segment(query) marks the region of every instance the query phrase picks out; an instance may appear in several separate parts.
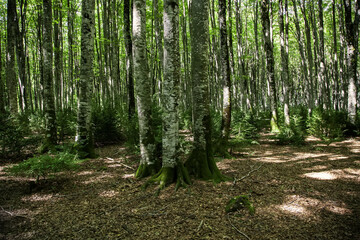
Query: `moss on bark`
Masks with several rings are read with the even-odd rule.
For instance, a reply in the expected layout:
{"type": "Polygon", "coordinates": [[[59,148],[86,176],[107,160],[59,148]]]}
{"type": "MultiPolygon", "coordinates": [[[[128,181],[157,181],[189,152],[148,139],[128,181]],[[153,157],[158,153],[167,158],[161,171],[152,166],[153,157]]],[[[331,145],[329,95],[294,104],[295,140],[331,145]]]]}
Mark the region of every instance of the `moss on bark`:
{"type": "Polygon", "coordinates": [[[169,167],[162,167],[158,173],[152,177],[145,183],[144,188],[145,188],[152,184],[159,184],[159,187],[157,191],[157,195],[163,189],[170,184],[175,183],[176,183],[175,190],[176,190],[180,187],[186,187],[186,186],[191,184],[191,181],[187,170],[182,163],[178,163],[178,165],[173,168],[169,167]]]}

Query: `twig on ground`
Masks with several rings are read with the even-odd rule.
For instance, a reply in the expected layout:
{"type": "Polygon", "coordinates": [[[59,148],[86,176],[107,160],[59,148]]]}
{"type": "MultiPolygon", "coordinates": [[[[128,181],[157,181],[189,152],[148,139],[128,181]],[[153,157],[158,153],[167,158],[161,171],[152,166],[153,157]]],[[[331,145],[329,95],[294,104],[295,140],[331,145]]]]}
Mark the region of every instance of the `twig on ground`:
{"type": "Polygon", "coordinates": [[[236,225],[235,227],[234,225],[231,221],[228,214],[227,215],[227,219],[232,227],[239,233],[243,236],[248,240],[251,240],[246,234],[242,232],[237,228],[236,229],[236,225]]]}
{"type": "Polygon", "coordinates": [[[8,211],[7,211],[1,206],[2,211],[12,216],[14,216],[14,214],[8,211]]]}
{"type": "Polygon", "coordinates": [[[235,183],[241,181],[247,177],[248,177],[254,172],[260,169],[263,165],[263,162],[258,168],[254,169],[253,169],[247,173],[247,174],[240,178],[239,179],[235,178],[233,182],[233,185],[237,184],[235,183]]]}
{"type": "Polygon", "coordinates": [[[201,221],[196,231],[196,232],[200,231],[201,228],[204,222],[202,219],[201,221]]]}
{"type": "Polygon", "coordinates": [[[4,212],[10,215],[10,216],[19,217],[25,218],[28,219],[32,219],[26,216],[15,214],[5,210],[2,206],[0,206],[3,212],[4,212]]]}
{"type": "MultiPolygon", "coordinates": [[[[116,162],[119,164],[123,166],[132,170],[136,170],[134,168],[123,163],[119,162],[116,162]]],[[[105,158],[111,161],[116,161],[114,159],[107,157],[105,158]]]]}

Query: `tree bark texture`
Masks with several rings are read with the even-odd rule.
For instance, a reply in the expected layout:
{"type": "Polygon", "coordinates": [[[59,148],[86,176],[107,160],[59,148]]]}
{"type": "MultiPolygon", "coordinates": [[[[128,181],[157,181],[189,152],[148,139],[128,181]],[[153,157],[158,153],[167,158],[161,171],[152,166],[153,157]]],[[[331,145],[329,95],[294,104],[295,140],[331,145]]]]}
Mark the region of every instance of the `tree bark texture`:
{"type": "Polygon", "coordinates": [[[271,122],[271,132],[279,132],[278,122],[277,124],[278,119],[277,114],[277,97],[275,81],[274,64],[273,47],[270,28],[271,28],[270,23],[269,10],[270,4],[270,0],[262,0],[261,3],[262,15],[261,13],[262,19],[263,28],[264,42],[264,47],[266,55],[266,67],[269,86],[270,94],[271,122]]]}
{"type": "Polygon", "coordinates": [[[55,109],[54,93],[53,78],[53,63],[52,30],[52,5],[51,0],[43,0],[43,59],[44,89],[44,107],[46,127],[46,140],[45,147],[51,146],[56,144],[57,140],[56,120],[55,109]]]}
{"type": "Polygon", "coordinates": [[[148,71],[146,47],[146,4],[145,0],[133,0],[133,19],[132,23],[133,41],[133,54],[134,74],[134,78],[136,82],[136,96],[139,125],[140,147],[141,157],[140,164],[135,177],[143,177],[154,174],[158,167],[158,163],[155,158],[155,141],[152,127],[151,114],[151,79],[149,79],[148,71]]]}
{"type": "Polygon", "coordinates": [[[81,157],[90,157],[95,155],[94,151],[91,121],[91,102],[92,96],[94,75],[93,72],[94,46],[95,22],[95,0],[82,0],[82,8],[81,15],[82,13],[81,32],[81,55],[79,89],[78,109],[77,124],[77,138],[76,140],[79,145],[79,153],[81,157]]]}
{"type": "Polygon", "coordinates": [[[16,9],[16,0],[8,0],[7,7],[7,40],[6,63],[6,83],[8,92],[10,111],[13,115],[18,113],[18,101],[17,96],[18,84],[16,79],[15,62],[15,39],[16,25],[17,23],[16,18],[17,14],[16,9]]]}

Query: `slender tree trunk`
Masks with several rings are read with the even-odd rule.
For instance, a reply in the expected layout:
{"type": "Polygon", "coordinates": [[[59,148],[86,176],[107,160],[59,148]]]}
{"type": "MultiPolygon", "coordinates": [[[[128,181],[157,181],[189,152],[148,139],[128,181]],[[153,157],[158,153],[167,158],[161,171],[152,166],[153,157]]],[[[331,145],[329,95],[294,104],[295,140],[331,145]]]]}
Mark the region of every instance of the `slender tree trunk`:
{"type": "Polygon", "coordinates": [[[135,113],[135,103],[134,90],[133,69],[132,47],[131,31],[130,24],[130,0],[124,0],[124,17],[123,15],[124,21],[124,37],[126,56],[126,81],[128,85],[128,115],[129,119],[132,119],[135,113]]]}
{"type": "MultiPolygon", "coordinates": [[[[307,86],[308,86],[310,81],[309,82],[308,68],[306,58],[304,45],[304,41],[301,28],[300,27],[299,19],[297,11],[297,7],[296,2],[298,0],[293,0],[294,9],[295,17],[295,22],[297,37],[298,39],[299,51],[301,58],[301,62],[302,74],[304,78],[304,85],[307,86]]],[[[308,105],[310,105],[311,104],[309,99],[307,99],[308,105]]]]}
{"type": "Polygon", "coordinates": [[[333,63],[333,69],[334,81],[333,98],[334,108],[335,110],[339,110],[339,95],[340,97],[339,90],[339,82],[338,63],[337,37],[336,18],[336,0],[333,0],[332,8],[333,22],[333,63]]]}
{"type": "Polygon", "coordinates": [[[55,96],[56,102],[55,100],[57,110],[61,110],[62,108],[62,97],[61,93],[62,73],[61,49],[61,29],[59,28],[60,18],[61,4],[60,0],[55,0],[54,5],[54,57],[55,57],[54,61],[55,69],[54,73],[55,77],[55,96]]]}
{"type": "Polygon", "coordinates": [[[231,76],[229,58],[229,54],[227,33],[226,12],[226,0],[219,0],[219,17],[220,39],[220,48],[221,54],[220,52],[221,66],[221,78],[223,86],[223,93],[222,116],[222,122],[221,126],[222,134],[222,146],[226,147],[228,139],[230,134],[231,116],[231,97],[232,93],[231,82],[231,76]]]}
{"type": "Polygon", "coordinates": [[[16,0],[8,0],[7,7],[7,42],[6,65],[6,83],[8,92],[10,111],[13,115],[18,113],[18,103],[17,94],[18,84],[16,80],[15,63],[15,39],[16,25],[17,23],[16,18],[17,14],[16,9],[16,0]]]}
{"type": "Polygon", "coordinates": [[[325,58],[325,53],[324,32],[324,24],[323,13],[322,0],[318,0],[319,14],[319,37],[320,41],[319,50],[319,54],[320,72],[319,70],[320,81],[322,85],[323,106],[325,109],[329,109],[331,104],[330,92],[329,87],[329,81],[327,77],[327,72],[325,58]]]}
{"type": "Polygon", "coordinates": [[[345,11],[346,40],[347,42],[347,62],[348,94],[348,117],[351,123],[355,124],[356,119],[357,107],[357,68],[358,48],[359,32],[360,10],[360,0],[356,0],[355,13],[354,20],[352,20],[352,8],[350,0],[343,0],[345,11]]]}
{"type": "Polygon", "coordinates": [[[311,46],[311,32],[310,27],[306,13],[306,8],[305,1],[303,1],[302,4],[301,9],[304,21],[305,29],[306,43],[306,47],[307,53],[308,75],[310,80],[309,93],[309,102],[308,107],[309,107],[308,111],[310,115],[312,113],[311,112],[314,107],[314,102],[315,104],[314,97],[314,90],[315,92],[314,82],[315,76],[313,72],[314,61],[313,58],[311,46]]]}
{"type": "Polygon", "coordinates": [[[43,19],[43,40],[44,38],[43,44],[44,78],[44,108],[46,124],[45,140],[44,151],[52,148],[56,144],[57,140],[56,120],[55,109],[54,95],[53,80],[53,66],[52,62],[53,58],[52,39],[52,5],[51,0],[43,0],[43,12],[44,10],[43,19]]]}
{"type": "Polygon", "coordinates": [[[0,114],[4,114],[5,112],[5,104],[6,106],[5,99],[5,89],[3,81],[2,72],[2,32],[0,32],[0,114]]]}
{"type": "Polygon", "coordinates": [[[140,165],[136,173],[136,178],[145,177],[149,175],[154,175],[157,171],[159,167],[159,163],[156,158],[155,153],[155,141],[152,127],[151,112],[151,78],[149,80],[146,48],[146,4],[145,0],[133,0],[133,19],[132,23],[133,41],[133,54],[134,74],[134,78],[136,82],[137,101],[137,105],[139,124],[140,146],[141,156],[140,165]]]}
{"type": "Polygon", "coordinates": [[[72,1],[68,0],[68,16],[67,20],[68,24],[68,55],[69,59],[68,68],[68,89],[69,87],[68,93],[70,96],[69,103],[70,101],[70,106],[72,109],[73,103],[73,98],[74,94],[73,89],[74,82],[73,73],[74,62],[73,57],[73,16],[72,1]]]}
{"type": "Polygon", "coordinates": [[[341,0],[339,5],[338,3],[338,9],[339,29],[339,41],[340,45],[339,54],[339,81],[341,84],[339,91],[340,91],[340,101],[341,105],[340,108],[344,110],[347,109],[347,96],[346,98],[347,90],[347,78],[345,75],[345,53],[344,49],[346,48],[345,45],[345,32],[344,25],[345,27],[343,16],[343,5],[341,0]]]}
{"type": "Polygon", "coordinates": [[[275,79],[274,69],[274,65],[273,46],[271,38],[269,10],[270,4],[269,0],[262,0],[261,5],[262,13],[263,33],[265,42],[264,43],[264,47],[266,54],[266,66],[269,85],[270,94],[271,122],[271,132],[279,132],[278,122],[277,105],[277,97],[275,79]]]}
{"type": "Polygon", "coordinates": [[[209,0],[193,0],[191,4],[190,14],[191,18],[190,28],[191,32],[191,67],[192,81],[194,124],[193,134],[194,132],[194,146],[192,154],[186,163],[187,168],[190,173],[201,179],[212,179],[215,181],[223,181],[227,179],[221,174],[214,161],[211,143],[211,122],[208,81],[209,81],[209,74],[208,70],[209,66],[209,55],[208,51],[209,47],[209,0]]]}
{"type": "Polygon", "coordinates": [[[94,45],[95,19],[95,0],[82,0],[82,9],[81,13],[82,17],[81,30],[81,64],[80,69],[79,92],[78,106],[77,127],[77,134],[76,141],[78,144],[78,148],[79,156],[83,158],[88,157],[92,157],[96,154],[94,152],[93,137],[91,123],[91,104],[93,85],[94,74],[93,73],[94,45]]]}
{"type": "Polygon", "coordinates": [[[165,0],[164,3],[164,77],[162,97],[163,119],[163,128],[162,141],[163,145],[162,163],[162,167],[159,173],[153,177],[151,181],[160,182],[160,188],[163,188],[165,185],[175,181],[177,182],[176,188],[182,185],[190,183],[189,177],[185,169],[179,159],[178,146],[179,148],[179,127],[178,110],[180,79],[180,65],[179,38],[179,0],[165,0]]]}
{"type": "MultiPolygon", "coordinates": [[[[282,65],[281,78],[283,83],[284,105],[284,111],[285,125],[289,126],[290,125],[289,104],[288,85],[289,77],[288,60],[289,58],[288,53],[288,49],[286,45],[287,41],[288,34],[285,31],[284,16],[284,12],[287,16],[288,12],[287,5],[287,0],[285,0],[285,5],[283,1],[284,0],[279,0],[279,25],[280,33],[281,55],[281,61],[282,65]]],[[[288,31],[288,22],[286,22],[287,27],[286,25],[288,31]]],[[[287,17],[286,15],[286,19],[287,21],[287,17]]]]}

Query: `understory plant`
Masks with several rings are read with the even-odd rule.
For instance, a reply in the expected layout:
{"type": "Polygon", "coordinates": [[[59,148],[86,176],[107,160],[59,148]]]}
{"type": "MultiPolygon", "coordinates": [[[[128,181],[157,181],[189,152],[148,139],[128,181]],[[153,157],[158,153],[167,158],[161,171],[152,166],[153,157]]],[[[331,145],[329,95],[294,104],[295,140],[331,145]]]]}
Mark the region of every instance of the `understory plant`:
{"type": "Polygon", "coordinates": [[[63,152],[55,155],[50,155],[48,154],[36,156],[28,159],[20,163],[6,169],[7,172],[13,175],[17,176],[36,177],[36,182],[38,182],[41,177],[46,178],[50,174],[56,173],[58,172],[74,170],[78,168],[79,159],[78,159],[77,155],[72,154],[67,152],[63,152]]]}

